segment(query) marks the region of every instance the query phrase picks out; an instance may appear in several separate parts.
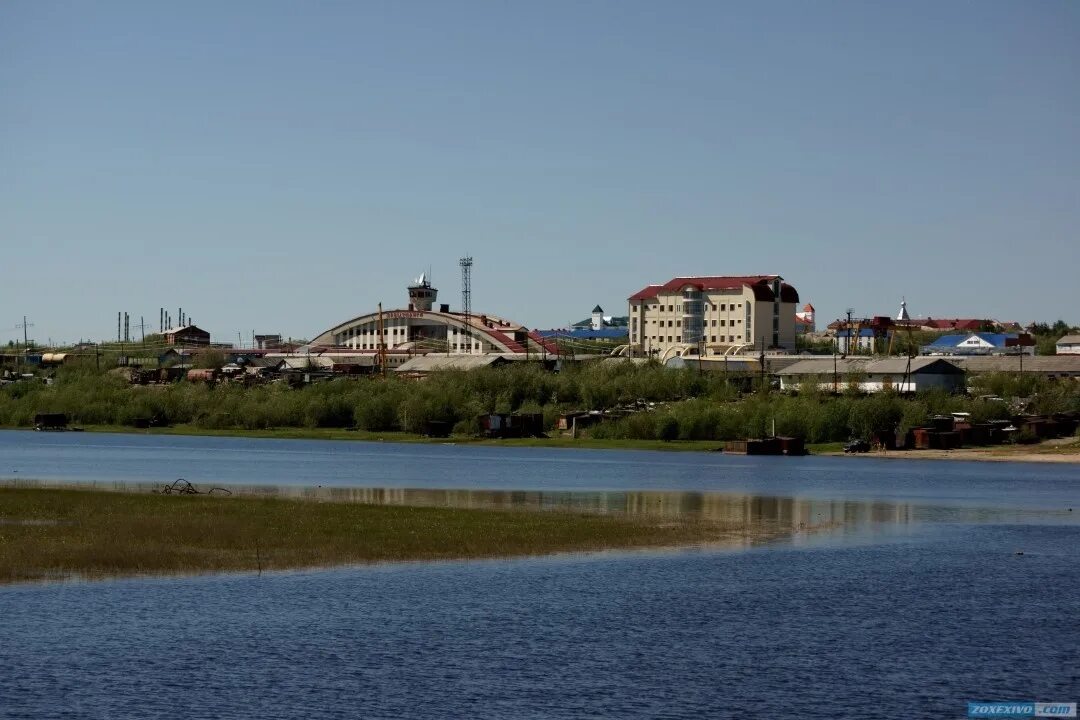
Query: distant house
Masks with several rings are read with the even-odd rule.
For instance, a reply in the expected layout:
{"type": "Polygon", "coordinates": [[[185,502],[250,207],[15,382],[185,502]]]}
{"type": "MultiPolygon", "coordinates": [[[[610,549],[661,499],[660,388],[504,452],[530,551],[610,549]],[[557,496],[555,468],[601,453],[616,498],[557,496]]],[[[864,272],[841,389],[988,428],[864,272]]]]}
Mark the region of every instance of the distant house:
{"type": "Polygon", "coordinates": [[[843,390],[856,382],[861,392],[873,393],[891,390],[904,393],[911,393],[932,388],[940,388],[952,392],[962,391],[965,387],[965,371],[956,364],[943,358],[890,358],[879,360],[855,358],[838,359],[830,358],[816,358],[799,361],[778,372],[783,390],[798,390],[804,382],[816,382],[819,388],[826,391],[843,390]]]}
{"type": "Polygon", "coordinates": [[[837,330],[833,341],[839,354],[849,354],[861,352],[870,353],[883,352],[885,347],[878,348],[878,337],[873,328],[865,327],[861,328],[842,328],[837,330]]]}
{"type": "Polygon", "coordinates": [[[963,335],[945,335],[938,338],[933,342],[921,348],[921,355],[976,355],[1017,354],[1021,353],[1034,355],[1034,342],[1028,334],[985,333],[978,332],[963,335]]]}
{"type": "Polygon", "coordinates": [[[796,335],[803,335],[816,332],[815,309],[812,304],[807,303],[800,312],[795,313],[795,327],[796,335]]]}
{"type": "Polygon", "coordinates": [[[628,334],[629,316],[605,316],[602,307],[597,304],[593,309],[590,317],[572,324],[570,326],[572,330],[580,330],[584,329],[599,330],[607,328],[623,328],[624,334],[628,334]]]}
{"type": "Polygon", "coordinates": [[[268,350],[281,348],[283,342],[281,334],[256,334],[254,336],[255,344],[257,349],[264,349],[268,350]]]}
{"type": "Polygon", "coordinates": [[[981,330],[996,327],[998,323],[989,319],[962,318],[944,319],[924,318],[926,319],[915,319],[911,322],[917,323],[923,331],[944,331],[953,330],[977,332],[981,330]]]}
{"type": "Polygon", "coordinates": [[[199,328],[193,325],[189,325],[181,327],[166,330],[164,334],[166,345],[173,346],[206,346],[210,345],[210,333],[199,328]]]}
{"type": "Polygon", "coordinates": [[[1055,353],[1059,355],[1071,354],[1080,355],[1080,335],[1066,335],[1058,340],[1055,345],[1055,353]]]}

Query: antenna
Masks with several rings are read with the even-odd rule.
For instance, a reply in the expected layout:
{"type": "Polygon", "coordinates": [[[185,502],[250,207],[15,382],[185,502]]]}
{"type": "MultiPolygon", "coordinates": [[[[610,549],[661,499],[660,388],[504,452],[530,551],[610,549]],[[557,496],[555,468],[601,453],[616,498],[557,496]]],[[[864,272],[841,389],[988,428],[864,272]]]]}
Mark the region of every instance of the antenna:
{"type": "Polygon", "coordinates": [[[462,305],[465,322],[465,332],[468,344],[468,353],[472,354],[471,327],[471,269],[473,264],[473,260],[471,256],[467,256],[460,259],[459,264],[461,268],[462,286],[462,305]]]}

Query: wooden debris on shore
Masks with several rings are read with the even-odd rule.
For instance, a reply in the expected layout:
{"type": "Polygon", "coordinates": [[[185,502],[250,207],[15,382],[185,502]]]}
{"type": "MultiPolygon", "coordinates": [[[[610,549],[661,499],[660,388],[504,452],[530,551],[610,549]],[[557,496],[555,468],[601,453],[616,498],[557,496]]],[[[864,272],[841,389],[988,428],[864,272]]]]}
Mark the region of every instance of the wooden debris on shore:
{"type": "Polygon", "coordinates": [[[202,491],[197,488],[189,481],[179,477],[178,479],[166,485],[158,492],[164,495],[197,495],[201,494],[212,495],[216,493],[231,495],[231,491],[225,488],[217,487],[212,488],[207,491],[202,491]]]}

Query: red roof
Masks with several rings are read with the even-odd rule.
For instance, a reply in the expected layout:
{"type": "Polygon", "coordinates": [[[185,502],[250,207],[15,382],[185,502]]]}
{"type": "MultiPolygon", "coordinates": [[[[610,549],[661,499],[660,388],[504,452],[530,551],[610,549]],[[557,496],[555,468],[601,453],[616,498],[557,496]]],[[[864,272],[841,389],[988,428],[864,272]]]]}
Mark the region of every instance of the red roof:
{"type": "Polygon", "coordinates": [[[557,345],[550,342],[535,331],[528,331],[528,337],[538,344],[547,352],[553,354],[558,354],[559,350],[557,345]]]}
{"type": "MultiPolygon", "coordinates": [[[[779,276],[773,275],[765,276],[723,276],[677,277],[662,285],[650,285],[631,296],[630,301],[646,299],[656,297],[659,292],[674,293],[689,285],[705,291],[738,289],[742,287],[753,287],[756,300],[771,301],[774,297],[769,283],[779,276]]],[[[781,284],[781,301],[798,303],[798,294],[794,287],[786,283],[781,284]]]]}
{"type": "Polygon", "coordinates": [[[977,319],[932,319],[928,318],[920,323],[925,327],[929,327],[946,330],[951,329],[978,331],[986,321],[977,319]]]}

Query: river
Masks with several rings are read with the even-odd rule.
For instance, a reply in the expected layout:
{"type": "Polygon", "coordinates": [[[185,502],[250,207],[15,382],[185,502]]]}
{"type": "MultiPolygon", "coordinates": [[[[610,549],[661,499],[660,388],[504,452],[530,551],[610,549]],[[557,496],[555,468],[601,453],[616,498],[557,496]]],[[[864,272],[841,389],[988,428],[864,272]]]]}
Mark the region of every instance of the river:
{"type": "Polygon", "coordinates": [[[1076,466],[832,458],[753,458],[718,454],[609,451],[0,431],[0,476],[6,483],[78,483],[137,488],[177,478],[259,493],[330,496],[368,502],[484,506],[579,507],[602,512],[647,512],[841,522],[836,531],[796,535],[790,540],[741,548],[619,552],[508,560],[404,564],[305,572],[0,586],[0,718],[294,718],[862,717],[887,718],[965,717],[967,701],[1006,700],[1080,701],[1080,622],[1080,470],[1076,466]]]}

